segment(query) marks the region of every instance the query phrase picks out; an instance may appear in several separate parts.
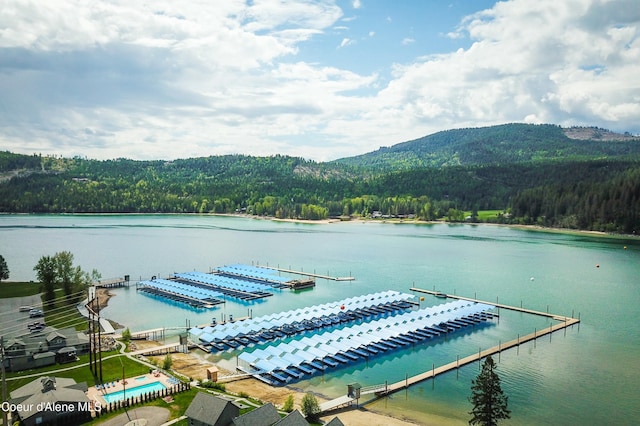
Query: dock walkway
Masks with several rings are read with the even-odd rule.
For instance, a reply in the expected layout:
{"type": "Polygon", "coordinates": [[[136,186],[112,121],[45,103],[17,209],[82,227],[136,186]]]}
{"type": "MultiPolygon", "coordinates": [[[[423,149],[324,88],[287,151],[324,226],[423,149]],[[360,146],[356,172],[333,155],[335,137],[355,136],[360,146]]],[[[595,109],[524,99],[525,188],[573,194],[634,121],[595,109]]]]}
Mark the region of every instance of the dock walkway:
{"type": "Polygon", "coordinates": [[[334,277],[327,275],[320,274],[293,270],[276,267],[271,267],[267,266],[263,268],[276,270],[282,272],[293,274],[306,276],[323,279],[335,281],[353,281],[356,279],[352,276],[346,277],[334,277]]]}
{"type": "Polygon", "coordinates": [[[356,398],[351,397],[347,395],[345,395],[335,399],[319,404],[320,412],[325,413],[325,412],[352,405],[356,398]]]}
{"type": "Polygon", "coordinates": [[[93,284],[95,287],[100,288],[127,287],[131,284],[128,277],[120,277],[116,278],[106,279],[99,280],[93,284]]]}
{"type": "Polygon", "coordinates": [[[173,352],[182,352],[180,349],[185,346],[178,343],[169,344],[142,349],[138,350],[128,353],[129,356],[160,354],[167,354],[173,352]]]}
{"type": "MultiPolygon", "coordinates": [[[[491,302],[495,306],[502,308],[551,318],[559,322],[541,330],[537,330],[529,334],[498,345],[466,357],[449,363],[411,377],[407,377],[406,379],[389,385],[375,394],[380,396],[386,395],[408,387],[412,385],[435,377],[436,376],[482,359],[486,357],[517,346],[523,343],[537,339],[537,338],[571,326],[580,322],[580,319],[573,318],[529,309],[515,307],[491,302]]],[[[490,303],[470,298],[447,294],[446,297],[482,303],[490,303]]],[[[411,288],[412,291],[442,296],[443,293],[415,288],[411,288]]]]}

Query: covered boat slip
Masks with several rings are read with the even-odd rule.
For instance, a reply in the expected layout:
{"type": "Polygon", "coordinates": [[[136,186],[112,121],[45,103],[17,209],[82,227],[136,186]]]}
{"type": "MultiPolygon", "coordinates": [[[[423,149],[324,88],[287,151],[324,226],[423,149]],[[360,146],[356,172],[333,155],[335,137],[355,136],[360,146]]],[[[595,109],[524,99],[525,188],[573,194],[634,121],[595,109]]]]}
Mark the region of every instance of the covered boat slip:
{"type": "Polygon", "coordinates": [[[395,291],[382,292],[349,298],[334,302],[277,313],[236,322],[202,327],[194,327],[189,330],[192,340],[211,345],[214,350],[226,350],[225,344],[235,349],[238,339],[246,338],[254,343],[265,341],[314,330],[331,327],[360,318],[377,318],[410,309],[413,305],[409,302],[414,296],[410,294],[402,293],[395,291]],[[379,312],[370,311],[371,307],[385,307],[379,312]]]}
{"type": "Polygon", "coordinates": [[[355,362],[376,354],[416,343],[454,329],[448,326],[456,321],[456,329],[480,323],[493,318],[491,311],[493,305],[459,300],[440,305],[390,316],[322,333],[306,336],[289,341],[271,345],[249,352],[244,352],[238,356],[238,368],[254,375],[261,380],[277,385],[297,380],[300,375],[308,376],[319,373],[325,369],[355,362]]]}
{"type": "Polygon", "coordinates": [[[277,276],[275,271],[245,266],[245,268],[260,269],[267,272],[256,273],[250,278],[238,275],[230,276],[199,272],[175,273],[171,279],[154,279],[146,281],[140,281],[136,286],[137,290],[174,301],[184,303],[197,308],[209,308],[224,302],[224,297],[231,297],[245,301],[249,301],[268,297],[274,294],[270,291],[275,287],[286,287],[285,283],[288,279],[277,276]],[[283,283],[277,286],[273,283],[283,283]]]}
{"type": "Polygon", "coordinates": [[[247,280],[253,280],[266,283],[276,288],[287,287],[286,283],[291,279],[279,276],[275,270],[268,268],[257,267],[241,264],[233,264],[215,268],[215,272],[221,276],[240,277],[247,280]]]}
{"type": "Polygon", "coordinates": [[[274,294],[266,290],[271,289],[271,286],[243,280],[199,272],[188,272],[184,273],[174,273],[174,277],[180,282],[196,287],[214,290],[229,296],[238,298],[244,300],[253,300],[270,296],[274,294]]]}
{"type": "Polygon", "coordinates": [[[200,308],[210,308],[217,304],[224,303],[223,294],[212,290],[198,288],[182,283],[170,280],[160,279],[155,279],[148,281],[142,281],[136,286],[137,290],[169,299],[174,301],[183,303],[200,308]]]}

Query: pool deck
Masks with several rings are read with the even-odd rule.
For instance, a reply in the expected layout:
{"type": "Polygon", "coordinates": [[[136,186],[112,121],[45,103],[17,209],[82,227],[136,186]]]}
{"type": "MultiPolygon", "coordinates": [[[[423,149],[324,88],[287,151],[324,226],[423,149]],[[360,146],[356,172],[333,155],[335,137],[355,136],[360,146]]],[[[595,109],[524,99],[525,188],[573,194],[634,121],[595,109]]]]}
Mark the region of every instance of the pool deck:
{"type": "Polygon", "coordinates": [[[98,390],[94,385],[87,390],[87,397],[92,401],[97,401],[103,406],[108,404],[102,395],[105,394],[109,394],[136,387],[158,382],[162,383],[165,387],[170,388],[174,385],[169,382],[169,377],[159,371],[157,377],[154,373],[135,376],[126,378],[126,382],[123,386],[122,379],[108,383],[108,387],[103,390],[98,390]]]}

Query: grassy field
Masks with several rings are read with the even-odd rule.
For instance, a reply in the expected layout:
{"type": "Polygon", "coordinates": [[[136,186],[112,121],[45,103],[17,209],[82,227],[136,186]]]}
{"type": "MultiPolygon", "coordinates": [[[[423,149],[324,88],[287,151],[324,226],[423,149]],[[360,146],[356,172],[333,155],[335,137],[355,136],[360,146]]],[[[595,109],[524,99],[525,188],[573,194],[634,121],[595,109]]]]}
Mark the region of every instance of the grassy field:
{"type": "Polygon", "coordinates": [[[41,292],[41,286],[39,283],[29,282],[0,282],[0,299],[5,298],[21,297],[30,296],[37,294],[41,292]]]}
{"type": "MultiPolygon", "coordinates": [[[[478,219],[483,222],[488,220],[489,219],[493,219],[497,218],[499,213],[504,213],[504,210],[481,210],[483,211],[478,211],[478,219]]],[[[469,214],[471,214],[470,211],[469,214]]]]}
{"type": "Polygon", "coordinates": [[[45,304],[44,306],[45,320],[47,325],[57,328],[75,327],[79,331],[87,329],[88,325],[87,321],[75,307],[76,302],[72,301],[71,302],[67,301],[61,291],[56,291],[56,295],[55,304],[45,304]]]}
{"type": "MultiPolygon", "coordinates": [[[[7,373],[9,378],[22,378],[15,380],[11,380],[7,382],[9,391],[16,389],[34,380],[34,377],[23,377],[36,374],[39,376],[45,376],[49,373],[57,377],[71,378],[78,382],[86,382],[88,386],[92,386],[97,383],[88,365],[83,365],[89,363],[89,354],[79,356],[79,361],[72,363],[60,365],[59,364],[35,370],[28,370],[17,373],[7,373]],[[54,371],[63,368],[75,367],[77,367],[70,370],[57,372],[54,371]]],[[[115,350],[111,352],[105,352],[102,354],[103,362],[102,370],[104,382],[113,381],[122,378],[123,370],[126,377],[131,377],[149,373],[149,368],[145,365],[130,359],[125,356],[121,356],[105,359],[110,355],[118,354],[115,350]]]]}

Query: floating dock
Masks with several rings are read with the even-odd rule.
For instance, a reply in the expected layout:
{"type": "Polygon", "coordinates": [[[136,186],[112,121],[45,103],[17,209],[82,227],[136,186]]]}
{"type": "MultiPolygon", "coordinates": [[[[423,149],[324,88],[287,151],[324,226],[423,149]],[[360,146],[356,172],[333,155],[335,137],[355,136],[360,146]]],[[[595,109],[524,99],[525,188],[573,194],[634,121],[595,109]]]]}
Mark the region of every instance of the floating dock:
{"type": "MultiPolygon", "coordinates": [[[[526,335],[484,350],[480,350],[476,353],[441,366],[432,368],[432,369],[398,382],[387,385],[375,393],[380,396],[386,395],[408,387],[414,384],[433,378],[438,375],[451,371],[465,365],[478,361],[486,357],[517,346],[523,343],[534,340],[538,338],[579,323],[580,319],[544,312],[523,308],[516,307],[504,304],[494,303],[496,307],[550,318],[559,322],[558,323],[526,335]]],[[[429,294],[438,297],[445,296],[449,298],[478,303],[489,303],[480,300],[433,291],[416,288],[411,288],[412,291],[429,294]]]]}
{"type": "Polygon", "coordinates": [[[399,313],[412,309],[414,305],[410,300],[415,297],[410,294],[393,291],[377,293],[353,297],[334,302],[247,319],[241,323],[214,324],[205,326],[194,327],[189,330],[192,340],[211,347],[212,352],[222,351],[280,339],[289,336],[326,330],[347,324],[356,321],[369,320],[399,313]]]}
{"type": "Polygon", "coordinates": [[[336,281],[353,281],[356,279],[352,276],[344,277],[335,277],[327,275],[306,272],[302,271],[298,271],[276,267],[266,267],[263,269],[271,269],[277,271],[296,275],[300,275],[305,276],[322,279],[336,281]]]}
{"type": "Polygon", "coordinates": [[[266,346],[251,352],[245,351],[238,356],[238,369],[272,385],[282,385],[316,374],[320,374],[326,370],[361,361],[381,353],[412,345],[464,327],[485,322],[494,318],[496,314],[491,311],[494,305],[459,300],[419,310],[411,310],[366,321],[348,324],[342,328],[330,330],[325,332],[297,337],[289,341],[266,346]],[[457,322],[462,319],[466,322],[457,322]]]}

